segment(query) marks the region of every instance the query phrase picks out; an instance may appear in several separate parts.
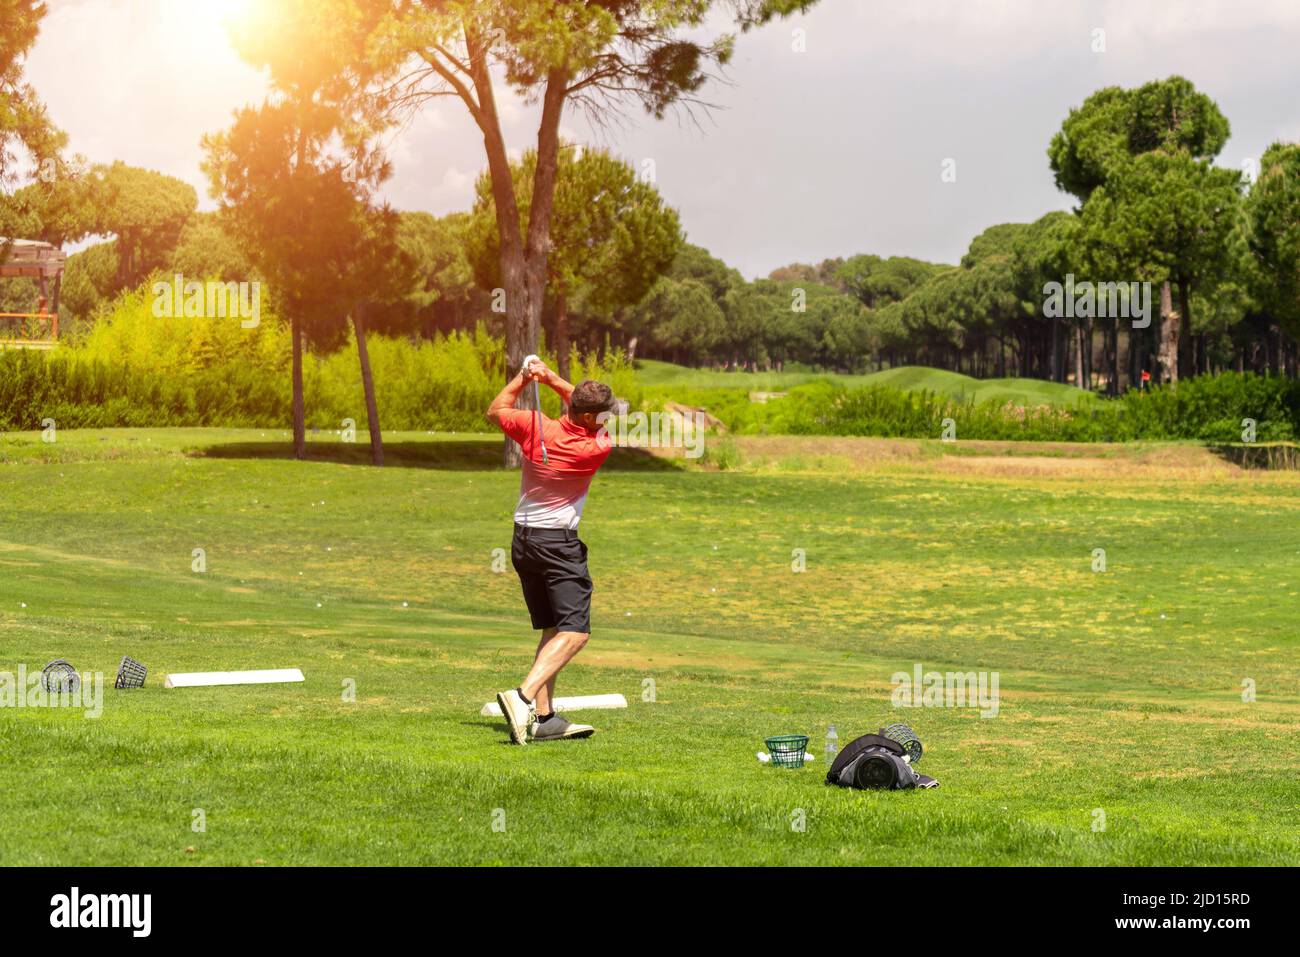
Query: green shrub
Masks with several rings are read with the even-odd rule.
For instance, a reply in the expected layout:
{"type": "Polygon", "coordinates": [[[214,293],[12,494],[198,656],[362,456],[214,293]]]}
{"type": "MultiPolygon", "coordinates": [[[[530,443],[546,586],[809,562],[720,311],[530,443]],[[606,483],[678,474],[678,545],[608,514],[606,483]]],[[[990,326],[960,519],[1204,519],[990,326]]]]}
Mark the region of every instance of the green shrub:
{"type": "Polygon", "coordinates": [[[739,468],[743,462],[743,457],[734,439],[728,436],[709,436],[705,442],[703,452],[700,458],[702,463],[722,471],[730,471],[739,468]]]}
{"type": "MultiPolygon", "coordinates": [[[[922,438],[939,438],[943,433],[945,419],[952,419],[958,439],[1103,442],[1139,439],[1187,439],[1214,442],[1241,442],[1244,418],[1255,420],[1257,442],[1294,440],[1300,433],[1300,383],[1275,377],[1228,373],[1212,377],[1202,377],[1144,392],[1133,391],[1118,399],[1066,407],[1019,405],[1011,402],[963,401],[926,391],[907,391],[884,386],[845,388],[823,379],[792,388],[787,396],[764,403],[751,403],[745,390],[717,389],[676,390],[675,401],[702,408],[722,420],[733,434],[816,434],[922,438]]],[[[668,393],[655,389],[650,401],[663,402],[668,393]]]]}
{"type": "MultiPolygon", "coordinates": [[[[39,430],[44,419],[53,418],[61,428],[196,426],[284,428],[291,422],[290,334],[266,308],[257,327],[244,330],[237,319],[155,318],[147,285],[122,295],[85,335],[50,352],[12,350],[0,354],[0,430],[39,430]]],[[[480,327],[473,333],[459,333],[419,342],[373,335],[366,338],[382,426],[389,430],[482,431],[487,427],[482,414],[505,380],[504,344],[480,327]]],[[[303,371],[306,423],[308,428],[337,429],[349,417],[362,429],[368,425],[355,342],[351,339],[329,356],[304,355],[303,371]]],[[[573,355],[573,377],[599,378],[639,408],[642,396],[632,369],[620,352],[610,352],[603,361],[573,355]]],[[[559,413],[558,397],[543,388],[543,405],[552,416],[559,413]]]]}
{"type": "MultiPolygon", "coordinates": [[[[610,350],[602,361],[573,354],[571,378],[604,380],[635,409],[661,409],[669,400],[702,409],[721,420],[732,434],[861,435],[938,439],[950,418],[960,439],[1067,441],[1121,441],[1135,439],[1182,439],[1226,443],[1242,441],[1244,419],[1254,420],[1257,442],[1293,441],[1300,435],[1300,381],[1230,372],[1071,407],[957,400],[945,394],[875,385],[848,388],[826,377],[793,386],[785,397],[754,403],[745,388],[643,388],[623,353],[610,350]]],[[[258,327],[244,330],[237,319],[155,318],[148,285],[122,294],[85,334],[49,353],[19,349],[0,353],[0,430],[34,430],[51,417],[63,428],[142,426],[287,427],[291,414],[289,331],[265,308],[258,327]]],[[[368,345],[383,428],[391,430],[479,431],[485,428],[483,412],[506,378],[504,344],[482,328],[419,342],[371,335],[368,345]]],[[[355,343],[350,340],[332,355],[304,357],[304,386],[307,427],[334,430],[347,418],[363,429],[367,423],[355,343]]],[[[558,398],[543,388],[543,408],[558,415],[558,398]]],[[[712,462],[725,469],[733,455],[721,447],[712,462]]]]}

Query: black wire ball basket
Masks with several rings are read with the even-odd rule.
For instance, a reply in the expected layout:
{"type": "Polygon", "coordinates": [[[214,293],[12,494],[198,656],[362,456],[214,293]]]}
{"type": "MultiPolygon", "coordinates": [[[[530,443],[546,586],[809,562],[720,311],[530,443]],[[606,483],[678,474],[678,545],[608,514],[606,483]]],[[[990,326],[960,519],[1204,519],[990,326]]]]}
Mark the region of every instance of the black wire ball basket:
{"type": "Polygon", "coordinates": [[[911,727],[902,723],[894,723],[880,730],[881,736],[891,739],[902,745],[911,765],[916,765],[920,761],[923,754],[923,745],[911,727]]]}

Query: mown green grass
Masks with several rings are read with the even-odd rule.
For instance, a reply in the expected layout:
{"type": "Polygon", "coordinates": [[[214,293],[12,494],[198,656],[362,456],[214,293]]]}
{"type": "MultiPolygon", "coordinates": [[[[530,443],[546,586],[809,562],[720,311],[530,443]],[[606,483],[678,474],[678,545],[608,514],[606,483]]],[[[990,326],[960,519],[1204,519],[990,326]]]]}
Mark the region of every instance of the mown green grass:
{"type": "Polygon", "coordinates": [[[1047,405],[1067,407],[1100,401],[1096,394],[1071,385],[1036,379],[1011,377],[979,379],[946,370],[914,366],[905,366],[884,370],[864,377],[864,384],[890,386],[907,391],[929,391],[958,400],[979,402],[994,401],[1023,406],[1047,405]]]}
{"type": "Polygon", "coordinates": [[[313,462],[288,461],[282,432],[159,430],[6,436],[0,443],[0,672],[61,657],[111,677],[123,653],[151,666],[145,690],[107,693],[101,718],[66,710],[0,709],[0,751],[7,760],[0,864],[491,864],[495,863],[1298,864],[1297,772],[1300,768],[1297,620],[1300,616],[1300,485],[1293,474],[1192,477],[1182,473],[957,474],[938,468],[949,456],[840,471],[703,472],[629,454],[595,481],[583,525],[596,583],[593,642],[561,679],[560,694],[624,692],[631,708],[586,714],[601,730],[592,740],[515,749],[478,707],[522,676],[533,646],[512,572],[495,573],[492,549],[508,547],[517,476],[494,469],[498,445],[490,436],[391,435],[389,469],[364,467],[364,448],[313,435],[313,462]],[[765,735],[801,730],[820,756],[830,724],[841,741],[899,719],[912,723],[928,747],[922,768],[942,782],[939,791],[872,794],[823,787],[824,760],[791,772],[755,760],[765,735]],[[890,675],[920,662],[927,670],[998,671],[1001,710],[890,708],[890,675]],[[307,683],[275,687],[163,690],[166,671],[301,666],[307,683]],[[207,573],[191,572],[192,549],[206,549],[207,573]],[[806,550],[807,572],[791,572],[794,548],[806,550]],[[1090,570],[1097,547],[1107,549],[1107,572],[1090,570]],[[1253,680],[1259,700],[1242,701],[1243,680],[1253,680]],[[195,808],[206,812],[206,831],[191,829],[195,808]]]}
{"type": "Polygon", "coordinates": [[[798,371],[782,372],[729,372],[689,368],[655,360],[638,360],[637,365],[638,379],[645,388],[653,390],[730,388],[754,391],[783,391],[821,378],[849,388],[872,385],[885,385],[905,391],[927,391],[958,400],[980,402],[991,400],[1025,406],[1045,405],[1072,407],[1081,402],[1090,403],[1101,400],[1092,393],[1074,386],[1042,380],[1022,378],[978,379],[951,371],[919,366],[903,366],[860,375],[798,371]]]}

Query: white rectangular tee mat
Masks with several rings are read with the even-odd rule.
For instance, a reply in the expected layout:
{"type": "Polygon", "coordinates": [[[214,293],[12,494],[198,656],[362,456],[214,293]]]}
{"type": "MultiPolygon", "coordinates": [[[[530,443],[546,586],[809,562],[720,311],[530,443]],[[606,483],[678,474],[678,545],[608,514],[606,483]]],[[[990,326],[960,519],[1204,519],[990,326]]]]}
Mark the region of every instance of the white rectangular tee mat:
{"type": "Polygon", "coordinates": [[[281,683],[306,681],[303,674],[299,668],[281,669],[217,672],[179,673],[168,674],[164,684],[165,688],[281,683]]]}
{"type": "MultiPolygon", "coordinates": [[[[556,711],[572,711],[588,709],[612,709],[627,708],[626,698],[621,694],[605,694],[599,695],[564,697],[558,697],[553,701],[553,706],[556,711]]],[[[480,712],[481,716],[502,716],[500,706],[494,701],[484,705],[480,712]]]]}

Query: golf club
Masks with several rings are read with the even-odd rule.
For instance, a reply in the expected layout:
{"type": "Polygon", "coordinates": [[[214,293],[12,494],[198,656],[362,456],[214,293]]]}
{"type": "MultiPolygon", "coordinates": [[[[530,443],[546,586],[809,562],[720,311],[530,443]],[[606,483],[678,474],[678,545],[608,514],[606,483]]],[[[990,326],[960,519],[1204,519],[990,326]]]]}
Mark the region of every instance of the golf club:
{"type": "MultiPolygon", "coordinates": [[[[533,378],[532,383],[534,394],[534,413],[535,433],[541,446],[543,464],[547,464],[548,458],[545,442],[541,427],[540,388],[537,380],[533,378]]],[[[527,376],[530,364],[534,361],[540,361],[540,357],[534,354],[530,354],[523,360],[522,372],[527,376]]]]}

